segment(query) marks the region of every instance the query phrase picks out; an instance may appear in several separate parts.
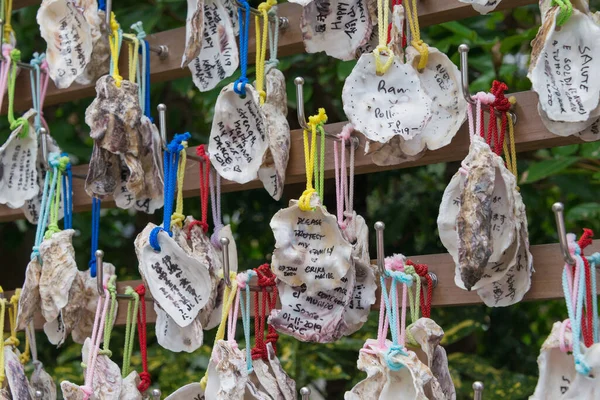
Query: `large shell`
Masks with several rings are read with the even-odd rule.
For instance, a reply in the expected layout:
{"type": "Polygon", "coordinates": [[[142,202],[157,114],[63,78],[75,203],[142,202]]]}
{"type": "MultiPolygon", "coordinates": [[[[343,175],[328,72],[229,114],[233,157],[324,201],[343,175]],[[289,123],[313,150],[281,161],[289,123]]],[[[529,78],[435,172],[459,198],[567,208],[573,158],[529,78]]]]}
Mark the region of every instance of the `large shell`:
{"type": "Polygon", "coordinates": [[[479,13],[484,15],[495,10],[498,5],[500,4],[501,0],[459,0],[460,2],[468,4],[472,4],[473,8],[479,13]]]}
{"type": "Polygon", "coordinates": [[[406,398],[417,400],[427,400],[425,393],[425,388],[433,378],[433,376],[429,368],[420,361],[414,352],[408,351],[406,356],[400,354],[390,357],[393,361],[402,363],[405,366],[398,371],[394,371],[388,368],[386,370],[387,379],[380,396],[381,400],[393,398],[396,393],[403,393],[406,398]]]}
{"type": "Polygon", "coordinates": [[[600,28],[590,16],[574,9],[572,15],[560,29],[556,29],[556,20],[559,14],[554,10],[554,17],[546,21],[551,23],[548,30],[548,23],[544,24],[533,44],[536,57],[532,59],[532,67],[528,76],[532,82],[533,90],[538,93],[541,106],[551,120],[557,121],[580,122],[589,119],[591,112],[598,107],[600,99],[600,82],[592,78],[592,73],[600,68],[600,59],[594,56],[600,52],[600,28]]]}
{"type": "Polygon", "coordinates": [[[199,56],[194,59],[188,66],[192,74],[193,81],[197,88],[202,92],[208,91],[217,86],[219,82],[233,74],[236,70],[239,64],[239,56],[232,24],[227,11],[219,0],[204,0],[204,26],[202,46],[199,56]]]}
{"type": "MultiPolygon", "coordinates": [[[[107,400],[119,400],[121,390],[122,382],[120,367],[107,356],[102,354],[98,354],[96,360],[94,372],[92,379],[92,398],[107,400]]],[[[91,343],[90,337],[85,342],[82,348],[82,358],[83,362],[87,362],[88,360],[91,343]]]]}
{"type": "MultiPolygon", "coordinates": [[[[431,110],[431,118],[421,133],[409,140],[402,140],[400,146],[404,153],[414,156],[419,154],[425,149],[436,150],[448,145],[452,140],[466,119],[467,104],[460,91],[460,72],[448,56],[433,47],[429,47],[429,55],[428,62],[424,70],[418,75],[425,93],[432,99],[431,110]]],[[[407,63],[412,65],[416,69],[420,59],[419,52],[410,45],[407,49],[407,63]]]]}
{"type": "Polygon", "coordinates": [[[108,39],[109,33],[106,23],[105,11],[99,10],[95,7],[97,3],[88,1],[85,1],[85,10],[84,15],[90,26],[93,48],[90,59],[83,72],[74,81],[80,84],[85,85],[92,83],[101,76],[109,73],[110,63],[110,47],[108,39]]]}
{"type": "Polygon", "coordinates": [[[372,26],[370,17],[365,0],[352,0],[348,1],[332,0],[315,0],[303,8],[301,23],[302,34],[307,53],[315,53],[323,51],[328,55],[345,61],[354,59],[357,49],[368,41],[371,33],[372,26]]]}
{"type": "Polygon", "coordinates": [[[159,345],[168,350],[174,352],[184,352],[192,353],[202,346],[203,342],[203,330],[199,318],[195,318],[193,322],[185,327],[181,327],[156,303],[154,303],[154,309],[156,313],[156,334],[159,345]]]}
{"type": "Polygon", "coordinates": [[[50,238],[43,241],[40,246],[40,254],[42,261],[43,268],[39,283],[39,289],[42,305],[42,314],[47,321],[55,320],[58,316],[60,311],[67,305],[69,296],[70,289],[77,274],[77,266],[75,260],[75,254],[71,239],[76,231],[70,229],[56,233],[50,238]]]}
{"type": "Polygon", "coordinates": [[[38,148],[37,137],[34,127],[35,110],[31,109],[22,116],[29,121],[29,128],[28,132],[22,132],[24,126],[20,125],[14,130],[6,141],[0,148],[0,204],[5,204],[12,208],[19,208],[24,206],[26,200],[30,200],[34,198],[41,189],[38,185],[37,170],[37,162],[38,148]],[[19,136],[24,133],[23,139],[19,136]]]}
{"type": "Polygon", "coordinates": [[[137,372],[133,370],[129,375],[122,380],[122,383],[119,400],[143,400],[143,396],[138,389],[138,385],[140,384],[141,380],[137,372]]]}
{"type": "Polygon", "coordinates": [[[39,282],[41,275],[41,267],[38,260],[38,256],[32,258],[26,269],[25,279],[19,300],[17,318],[17,330],[24,330],[33,319],[34,315],[40,310],[41,304],[41,300],[39,290],[39,282]]]}
{"type": "Polygon", "coordinates": [[[307,290],[307,286],[293,287],[286,285],[283,281],[279,281],[278,288],[281,310],[272,310],[269,319],[269,324],[279,331],[305,342],[330,343],[335,341],[341,337],[345,331],[349,330],[344,319],[346,308],[352,299],[355,282],[355,271],[353,265],[348,271],[347,276],[341,279],[341,283],[338,287],[328,290],[320,290],[312,294],[307,290]]]}
{"type": "Polygon", "coordinates": [[[13,350],[12,346],[4,346],[4,365],[5,373],[13,400],[14,399],[32,400],[29,383],[22,364],[21,363],[17,354],[13,350]]]}
{"type": "Polygon", "coordinates": [[[286,170],[289,158],[290,144],[290,128],[287,119],[287,100],[285,78],[282,72],[275,68],[270,68],[265,77],[267,94],[265,103],[262,107],[265,117],[268,141],[269,146],[266,152],[261,166],[258,172],[258,176],[266,190],[275,200],[279,200],[282,196],[284,187],[286,170]]]}
{"type": "Polygon", "coordinates": [[[311,211],[302,211],[295,202],[290,207],[280,210],[275,214],[270,223],[276,242],[272,262],[272,268],[275,275],[282,281],[291,286],[300,286],[305,283],[308,294],[315,294],[322,290],[332,290],[342,285],[341,279],[346,276],[352,265],[351,260],[352,246],[341,234],[336,218],[319,205],[311,211]]]}
{"type": "Polygon", "coordinates": [[[234,91],[234,83],[225,87],[220,93],[215,106],[215,112],[210,135],[208,148],[211,162],[218,174],[224,178],[242,184],[247,183],[256,178],[268,145],[267,133],[265,116],[259,104],[258,92],[250,85],[246,85],[246,96],[243,98],[234,91]]]}
{"type": "Polygon", "coordinates": [[[37,21],[40,26],[41,35],[47,44],[46,57],[49,69],[49,75],[59,89],[68,88],[78,76],[82,74],[90,60],[93,48],[92,32],[91,27],[81,11],[74,2],[67,0],[43,0],[37,15],[37,21]]]}
{"type": "Polygon", "coordinates": [[[181,327],[185,327],[192,323],[200,311],[208,303],[211,283],[208,270],[197,260],[189,256],[164,230],[157,234],[161,251],[157,252],[148,244],[138,250],[139,268],[144,279],[154,299],[173,320],[181,327]]]}
{"type": "MultiPolygon", "coordinates": [[[[344,85],[342,95],[343,104],[346,115],[357,131],[361,132],[370,140],[385,143],[393,137],[398,135],[407,140],[421,134],[431,117],[432,100],[422,88],[418,74],[412,66],[402,63],[400,59],[396,57],[387,72],[382,76],[376,75],[375,58],[372,53],[362,55],[344,85]]],[[[387,57],[381,55],[382,63],[386,63],[387,57]]]]}
{"type": "Polygon", "coordinates": [[[34,370],[31,377],[30,382],[31,387],[34,392],[38,391],[42,392],[42,399],[47,400],[57,400],[57,388],[55,383],[53,379],[44,369],[42,363],[38,361],[34,361],[34,370]]]}
{"type": "Polygon", "coordinates": [[[245,392],[248,379],[248,373],[245,358],[245,354],[237,348],[237,343],[220,340],[215,343],[208,369],[208,379],[205,394],[205,400],[219,400],[242,399],[245,392]]]}
{"type": "Polygon", "coordinates": [[[191,400],[189,399],[198,400],[205,400],[205,395],[201,385],[197,381],[184,386],[179,389],[164,399],[167,400],[191,400]]]}
{"type": "Polygon", "coordinates": [[[285,400],[294,400],[296,397],[296,382],[291,378],[289,376],[282,367],[279,360],[276,355],[271,342],[266,344],[268,358],[271,370],[277,381],[279,389],[285,400]]]}
{"type": "Polygon", "coordinates": [[[204,0],[187,0],[187,7],[186,32],[186,45],[182,57],[181,67],[183,68],[189,64],[193,59],[197,58],[201,51],[204,34],[204,0]]]}

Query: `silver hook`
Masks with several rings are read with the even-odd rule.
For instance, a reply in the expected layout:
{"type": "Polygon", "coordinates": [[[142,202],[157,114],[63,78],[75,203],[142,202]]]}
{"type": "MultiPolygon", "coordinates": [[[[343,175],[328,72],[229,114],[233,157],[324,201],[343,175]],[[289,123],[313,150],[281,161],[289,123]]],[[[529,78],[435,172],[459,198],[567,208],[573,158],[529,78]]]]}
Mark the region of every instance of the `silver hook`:
{"type": "Polygon", "coordinates": [[[152,390],[151,395],[153,399],[154,400],[160,400],[161,398],[161,393],[160,389],[156,388],[152,390]]]}
{"type": "Polygon", "coordinates": [[[310,398],[311,391],[310,388],[306,387],[302,387],[300,390],[300,392],[302,400],[309,400],[310,398]]]}
{"type": "Polygon", "coordinates": [[[220,237],[220,243],[222,247],[223,259],[223,278],[226,285],[231,289],[232,285],[230,278],[230,271],[229,248],[230,240],[226,237],[220,237]]]}
{"type": "Polygon", "coordinates": [[[49,166],[48,151],[47,135],[47,131],[44,127],[40,127],[39,131],[40,141],[41,139],[42,155],[42,159],[45,167],[49,166]]]}
{"type": "MultiPolygon", "coordinates": [[[[461,88],[464,99],[471,105],[476,105],[476,103],[473,99],[470,93],[469,86],[469,77],[468,58],[468,54],[470,50],[469,46],[466,44],[461,44],[458,49],[460,54],[460,61],[461,83],[461,88]]],[[[508,111],[513,121],[513,125],[516,125],[518,120],[517,114],[511,111],[508,111]]],[[[497,112],[497,116],[503,116],[497,112]]]]}
{"type": "Polygon", "coordinates": [[[438,286],[439,280],[436,273],[432,272],[428,272],[429,277],[431,278],[432,284],[432,289],[434,289],[438,286]]]}
{"type": "Polygon", "coordinates": [[[476,400],[481,400],[483,399],[483,395],[484,385],[482,382],[478,381],[477,381],[472,384],[474,394],[473,399],[476,400]]]}
{"type": "Polygon", "coordinates": [[[166,148],[167,144],[166,123],[166,110],[167,108],[165,104],[162,103],[157,106],[157,110],[159,115],[159,130],[162,142],[163,149],[164,148],[166,148]]]}
{"type": "Polygon", "coordinates": [[[104,253],[102,250],[98,250],[95,252],[96,264],[96,272],[97,286],[98,294],[103,297],[105,296],[103,284],[104,279],[103,274],[103,261],[104,253]]]}
{"type": "Polygon", "coordinates": [[[576,262],[571,255],[569,250],[568,243],[566,235],[565,223],[564,218],[564,206],[561,202],[556,202],[552,207],[555,217],[557,227],[557,231],[559,239],[560,248],[565,262],[570,265],[576,265],[576,262]]]}
{"type": "Polygon", "coordinates": [[[376,239],[377,257],[377,261],[378,269],[380,276],[385,277],[386,275],[385,265],[384,244],[383,235],[385,227],[384,223],[380,221],[375,223],[374,227],[376,231],[376,239]]]}

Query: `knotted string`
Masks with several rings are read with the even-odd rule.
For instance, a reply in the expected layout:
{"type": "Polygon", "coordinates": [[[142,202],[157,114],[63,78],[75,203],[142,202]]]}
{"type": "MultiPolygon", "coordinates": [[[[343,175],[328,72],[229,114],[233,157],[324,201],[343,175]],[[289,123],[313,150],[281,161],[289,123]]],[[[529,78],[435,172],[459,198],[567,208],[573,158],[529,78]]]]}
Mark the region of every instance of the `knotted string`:
{"type": "MultiPolygon", "coordinates": [[[[128,63],[129,61],[128,70],[128,77],[130,82],[135,83],[137,78],[138,80],[136,81],[142,83],[138,77],[140,76],[138,56],[140,47],[140,42],[136,35],[132,34],[123,34],[123,37],[129,39],[128,44],[128,57],[129,55],[128,63]]],[[[141,84],[138,84],[138,97],[140,96],[141,84]]],[[[140,101],[139,103],[141,108],[142,101],[140,101]]]]}
{"type": "Polygon", "coordinates": [[[13,131],[19,128],[21,129],[18,137],[23,138],[27,137],[29,130],[29,123],[26,118],[22,117],[15,119],[14,114],[14,100],[17,71],[17,63],[21,61],[21,52],[17,49],[13,49],[10,53],[11,65],[8,77],[8,118],[10,125],[10,129],[13,131]]]}
{"type": "Polygon", "coordinates": [[[208,198],[210,190],[209,188],[210,182],[210,170],[211,168],[210,159],[206,151],[206,145],[200,145],[196,147],[196,155],[202,159],[202,162],[198,162],[199,170],[199,186],[200,194],[201,216],[201,221],[195,220],[190,223],[188,229],[188,238],[190,237],[191,231],[194,226],[200,226],[204,233],[208,233],[208,198]]]}
{"type": "Polygon", "coordinates": [[[593,329],[594,321],[594,315],[592,309],[592,298],[595,298],[595,292],[592,292],[591,274],[595,274],[595,270],[592,272],[590,263],[584,255],[585,248],[592,244],[592,240],[594,234],[592,230],[586,228],[578,242],[579,247],[585,270],[585,285],[586,289],[585,296],[585,308],[582,321],[582,331],[584,339],[584,343],[586,347],[591,347],[594,342],[594,327],[593,329]]]}
{"type": "MultiPolygon", "coordinates": [[[[59,180],[57,179],[54,193],[54,197],[50,202],[49,220],[48,227],[44,236],[44,239],[48,239],[52,237],[53,234],[60,232],[58,225],[58,217],[61,199],[61,185],[59,180]]],[[[68,164],[69,166],[69,158],[61,155],[60,157],[50,157],[50,166],[57,171],[57,174],[63,174],[66,170],[68,164]]],[[[65,209],[65,213],[69,212],[65,209]]],[[[66,219],[70,218],[68,215],[66,219]]]]}
{"type": "Polygon", "coordinates": [[[271,343],[273,350],[276,351],[276,343],[278,339],[278,335],[275,329],[269,323],[267,336],[265,341],[264,335],[267,316],[274,307],[275,309],[278,296],[275,276],[271,270],[269,264],[263,264],[254,270],[258,280],[257,284],[261,288],[260,292],[255,292],[254,297],[255,321],[255,345],[251,353],[253,360],[259,359],[268,360],[267,344],[271,343]],[[270,294],[267,288],[269,287],[272,289],[270,294]]]}
{"type": "MultiPolygon", "coordinates": [[[[336,136],[341,140],[334,142],[334,163],[336,187],[336,201],[338,224],[342,230],[346,230],[348,223],[353,217],[354,178],[354,147],[351,142],[351,133],[354,129],[352,124],[346,124],[343,128],[341,133],[336,136]],[[350,143],[350,171],[348,172],[346,166],[346,148],[348,143],[350,143]],[[341,157],[338,156],[338,146],[341,146],[341,157]]],[[[352,244],[357,239],[354,237],[348,238],[352,244]]]]}
{"type": "Polygon", "coordinates": [[[414,263],[410,260],[407,260],[405,265],[413,267],[418,277],[426,279],[427,285],[427,293],[426,298],[423,290],[420,290],[420,296],[421,312],[422,316],[426,318],[430,318],[431,312],[431,302],[433,290],[433,281],[431,277],[428,272],[428,266],[425,264],[418,264],[414,263]]]}
{"type": "Polygon", "coordinates": [[[250,18],[250,6],[247,0],[241,0],[243,7],[239,7],[238,11],[239,27],[239,39],[240,43],[239,47],[240,59],[240,77],[235,82],[233,86],[235,92],[243,98],[246,96],[246,84],[248,84],[247,71],[248,45],[250,18]]]}
{"type": "Polygon", "coordinates": [[[260,15],[255,15],[256,49],[256,89],[259,94],[260,102],[261,106],[266,101],[266,94],[264,86],[265,74],[265,64],[266,60],[267,44],[269,25],[269,12],[273,6],[277,5],[277,0],[268,0],[261,3],[258,8],[260,15]],[[262,19],[262,33],[261,30],[261,17],[262,19]]]}
{"type": "Polygon", "coordinates": [[[12,27],[11,22],[12,18],[13,0],[3,0],[3,13],[2,18],[4,22],[3,31],[3,43],[10,43],[12,38],[15,37],[15,33],[12,27]]]}
{"type": "MultiPolygon", "coordinates": [[[[315,180],[316,190],[313,184],[313,175],[315,172],[318,160],[316,156],[317,146],[317,131],[322,135],[324,141],[324,130],[323,126],[327,121],[327,116],[324,109],[320,108],[318,114],[310,117],[308,125],[311,132],[311,138],[310,145],[308,137],[309,131],[305,129],[303,133],[304,141],[304,151],[306,168],[306,177],[307,181],[306,188],[299,200],[299,208],[303,211],[308,211],[312,210],[311,203],[311,198],[314,193],[318,193],[321,199],[322,194],[317,191],[320,189],[322,193],[322,188],[319,181],[315,180]]],[[[321,164],[324,165],[324,142],[322,142],[321,154],[323,159],[321,164]]]]}
{"type": "Polygon", "coordinates": [[[36,52],[33,58],[29,63],[35,68],[30,71],[30,81],[31,85],[33,109],[36,111],[34,122],[36,134],[39,136],[39,132],[42,125],[49,133],[49,129],[45,120],[43,117],[43,105],[46,94],[49,78],[47,63],[44,52],[40,54],[36,52]]]}
{"type": "Polygon", "coordinates": [[[252,361],[253,359],[251,351],[250,326],[250,289],[249,282],[256,274],[252,269],[237,275],[238,287],[237,292],[237,296],[239,300],[239,306],[241,310],[244,335],[246,348],[246,358],[247,370],[249,373],[253,371],[252,361]],[[240,292],[243,288],[245,296],[243,297],[240,292]]]}
{"type": "Polygon", "coordinates": [[[143,393],[151,386],[151,377],[148,371],[147,354],[146,308],[145,294],[146,290],[144,285],[140,284],[135,290],[141,300],[137,318],[138,332],[138,339],[140,346],[140,350],[142,362],[142,372],[139,374],[141,381],[138,386],[138,390],[143,393]]]}
{"type": "Polygon", "coordinates": [[[553,0],[552,3],[553,6],[560,6],[560,12],[558,13],[556,21],[558,26],[563,26],[571,17],[573,12],[573,8],[572,4],[570,0],[553,0]]]}
{"type": "Polygon", "coordinates": [[[104,333],[103,348],[98,354],[104,355],[111,359],[112,353],[110,349],[110,342],[113,328],[116,316],[116,306],[117,302],[116,295],[116,276],[112,275],[108,281],[107,287],[110,297],[110,307],[109,314],[105,320],[104,333]]]}
{"type": "Polygon", "coordinates": [[[220,251],[222,247],[220,241],[220,232],[224,225],[222,220],[221,207],[221,176],[209,165],[209,177],[211,204],[212,217],[214,226],[214,230],[211,239],[212,245],[220,251]]]}
{"type": "Polygon", "coordinates": [[[420,56],[419,62],[417,67],[420,72],[427,66],[429,54],[428,45],[421,39],[420,34],[420,30],[418,16],[417,5],[416,0],[407,0],[406,5],[406,13],[411,33],[411,45],[419,52],[420,56]]]}
{"type": "Polygon", "coordinates": [[[386,27],[387,27],[389,11],[389,0],[377,0],[378,16],[379,44],[373,51],[374,59],[375,57],[376,71],[377,75],[382,75],[386,73],[394,62],[394,52],[387,46],[388,40],[388,33],[386,27]],[[385,63],[382,63],[380,58],[382,54],[386,54],[388,58],[385,63]]]}
{"type": "Polygon", "coordinates": [[[128,301],[126,325],[125,340],[123,355],[123,362],[122,375],[124,378],[128,376],[131,371],[131,358],[136,331],[137,319],[140,296],[132,287],[128,286],[125,291],[125,294],[131,296],[128,301]]]}
{"type": "MultiPolygon", "coordinates": [[[[14,293],[11,297],[8,305],[9,323],[10,335],[4,342],[5,345],[12,346],[16,349],[20,345],[20,341],[17,337],[17,320],[18,306],[21,293],[21,289],[17,288],[14,293]]],[[[29,345],[27,337],[26,339],[26,348],[25,352],[21,354],[20,360],[22,364],[26,364],[29,360],[29,345]]]]}

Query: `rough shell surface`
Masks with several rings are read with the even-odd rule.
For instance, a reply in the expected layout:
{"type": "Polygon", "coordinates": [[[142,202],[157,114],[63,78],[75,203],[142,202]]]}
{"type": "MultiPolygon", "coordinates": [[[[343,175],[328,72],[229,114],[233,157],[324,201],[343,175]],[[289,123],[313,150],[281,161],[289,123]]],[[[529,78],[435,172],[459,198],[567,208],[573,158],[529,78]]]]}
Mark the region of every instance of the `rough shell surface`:
{"type": "Polygon", "coordinates": [[[184,386],[179,389],[164,399],[167,400],[191,400],[189,399],[198,400],[204,400],[205,396],[204,391],[201,386],[199,382],[195,382],[184,386]]]}
{"type": "Polygon", "coordinates": [[[591,78],[592,73],[600,68],[600,58],[596,57],[600,50],[600,28],[590,16],[574,9],[572,15],[560,29],[556,29],[557,12],[545,22],[533,43],[536,58],[532,58],[529,76],[534,91],[539,95],[540,105],[550,119],[556,121],[580,122],[589,119],[592,111],[597,108],[600,100],[600,82],[591,78]]]}
{"type": "Polygon", "coordinates": [[[230,76],[236,71],[239,64],[239,55],[233,28],[232,23],[228,12],[224,7],[221,1],[213,0],[204,0],[204,28],[202,46],[199,56],[194,59],[188,66],[192,74],[193,81],[197,88],[202,92],[208,91],[214,88],[224,79],[230,76]]]}
{"type": "Polygon", "coordinates": [[[37,19],[41,35],[47,44],[46,57],[48,64],[50,77],[59,89],[68,88],[78,76],[82,74],[90,60],[93,48],[93,44],[91,27],[83,13],[74,2],[67,0],[43,0],[37,15],[37,19]],[[75,37],[80,38],[75,41],[75,37]]]}
{"type": "MultiPolygon", "coordinates": [[[[344,112],[356,130],[362,133],[370,140],[385,143],[393,137],[398,135],[407,140],[421,134],[431,117],[432,100],[422,88],[418,74],[412,66],[403,63],[396,56],[388,71],[382,76],[376,75],[375,56],[371,53],[362,55],[346,80],[343,88],[342,97],[344,112]]],[[[387,57],[381,56],[382,64],[386,63],[387,57]]]]}
{"type": "Polygon", "coordinates": [[[31,109],[24,114],[23,118],[27,119],[29,123],[29,129],[23,138],[19,137],[23,129],[22,124],[13,130],[7,140],[0,148],[0,204],[5,204],[11,208],[19,208],[25,205],[25,201],[33,199],[41,189],[38,185],[37,170],[37,160],[38,148],[37,137],[34,127],[35,110],[31,109]]]}
{"type": "MultiPolygon", "coordinates": [[[[397,363],[401,363],[405,366],[396,372],[386,367],[387,380],[381,392],[381,399],[392,399],[396,393],[403,393],[408,399],[423,400],[427,400],[424,390],[425,388],[433,378],[433,376],[429,368],[419,360],[415,353],[409,350],[407,356],[399,354],[390,358],[397,363]]],[[[383,358],[383,353],[379,356],[383,358]]]]}
{"type": "Polygon", "coordinates": [[[30,386],[22,364],[21,363],[17,354],[13,350],[12,346],[6,346],[4,349],[4,367],[6,379],[13,399],[17,399],[30,400],[31,398],[30,386]]]}
{"type": "Polygon", "coordinates": [[[155,328],[158,343],[164,348],[173,352],[184,352],[192,353],[202,346],[203,342],[203,330],[199,318],[195,318],[193,322],[185,327],[181,327],[156,303],[154,303],[154,309],[156,313],[156,323],[155,328]]]}
{"type": "MultiPolygon", "coordinates": [[[[360,350],[357,365],[359,370],[367,373],[367,377],[354,386],[351,391],[345,393],[344,400],[379,400],[386,381],[387,380],[386,371],[387,366],[384,366],[381,359],[377,353],[370,352],[360,350]]],[[[377,351],[379,347],[373,348],[377,351]]]]}
{"type": "Polygon", "coordinates": [[[249,382],[253,382],[253,385],[247,388],[247,392],[255,390],[256,394],[252,393],[253,397],[263,397],[262,393],[269,393],[271,397],[267,399],[279,400],[283,400],[284,398],[280,390],[276,379],[270,368],[270,364],[269,364],[260,358],[252,361],[253,370],[249,375],[249,382]]]}
{"type": "Polygon", "coordinates": [[[219,175],[224,178],[242,184],[246,183],[256,178],[268,146],[267,130],[265,116],[259,102],[258,92],[250,85],[246,85],[246,98],[241,98],[233,89],[233,83],[223,88],[217,99],[208,147],[211,163],[219,175]]]}
{"type": "Polygon", "coordinates": [[[290,142],[290,128],[287,119],[287,101],[285,77],[282,72],[275,68],[270,68],[265,77],[266,85],[266,100],[262,107],[265,117],[267,131],[268,147],[264,157],[263,162],[258,172],[258,176],[266,190],[275,200],[279,200],[283,193],[285,178],[285,174],[289,160],[290,142]]]}
{"type": "Polygon", "coordinates": [[[321,206],[317,206],[311,211],[302,211],[296,204],[276,212],[270,223],[276,242],[272,262],[272,268],[275,275],[282,281],[291,286],[300,286],[305,283],[308,294],[314,294],[322,290],[331,290],[341,285],[341,279],[346,276],[352,264],[351,260],[352,246],[343,236],[337,222],[336,217],[329,213],[321,206]]]}
{"type": "Polygon", "coordinates": [[[72,238],[75,232],[74,230],[70,229],[56,233],[50,238],[43,241],[40,246],[40,253],[43,267],[39,283],[39,289],[42,305],[42,314],[47,321],[51,321],[57,318],[60,310],[67,306],[70,289],[77,274],[77,267],[75,259],[75,252],[72,243],[72,238]]]}
{"type": "Polygon", "coordinates": [[[138,385],[140,384],[141,380],[137,372],[133,370],[129,375],[122,380],[122,384],[121,389],[119,400],[143,400],[143,396],[138,389],[138,385]]]}
{"type": "Polygon", "coordinates": [[[283,368],[279,360],[276,355],[271,343],[266,343],[268,359],[271,369],[277,381],[281,392],[285,400],[294,400],[296,397],[296,382],[291,378],[289,376],[283,368]]]}
{"type": "Polygon", "coordinates": [[[402,149],[403,139],[399,136],[393,136],[387,143],[383,144],[376,142],[371,142],[369,148],[375,148],[371,157],[374,163],[379,166],[384,166],[399,165],[403,163],[415,161],[423,157],[427,149],[425,149],[420,153],[414,156],[407,155],[402,149]]]}
{"type": "Polygon", "coordinates": [[[62,381],[60,385],[62,394],[65,400],[84,400],[84,394],[79,385],[72,383],[68,381],[62,381]]]}
{"type": "Polygon", "coordinates": [[[38,390],[42,392],[42,399],[47,400],[57,400],[57,388],[55,383],[52,377],[44,370],[43,365],[39,362],[34,362],[34,370],[31,376],[30,383],[31,387],[34,392],[38,390]]]}
{"type": "Polygon", "coordinates": [[[588,120],[581,122],[572,122],[554,121],[548,118],[547,115],[538,103],[538,110],[541,119],[545,127],[551,132],[560,136],[578,135],[582,140],[589,141],[593,141],[597,140],[598,133],[596,128],[596,133],[593,133],[594,129],[592,125],[597,124],[600,119],[600,107],[598,107],[590,114],[590,118],[588,120]]]}
{"type": "MultiPolygon", "coordinates": [[[[460,72],[453,62],[443,53],[433,47],[429,47],[429,55],[428,62],[425,68],[419,75],[424,92],[431,98],[431,118],[424,128],[421,133],[410,139],[401,141],[401,148],[406,154],[416,156],[425,149],[436,150],[446,146],[450,143],[466,119],[467,104],[460,91],[460,72]]],[[[407,63],[412,65],[416,69],[420,59],[420,54],[410,45],[407,49],[407,63]]]]}
{"type": "Polygon", "coordinates": [[[41,275],[41,267],[38,260],[38,257],[33,257],[27,266],[24,281],[18,306],[17,321],[17,330],[20,331],[25,330],[26,326],[33,320],[35,313],[39,311],[41,306],[41,300],[39,290],[39,282],[41,275]]]}
{"type": "Polygon", "coordinates": [[[458,0],[463,3],[471,4],[476,11],[484,15],[489,13],[496,9],[496,7],[500,4],[501,0],[458,0]]]}
{"type": "Polygon", "coordinates": [[[186,30],[186,43],[182,58],[181,68],[183,68],[199,55],[202,47],[202,43],[204,35],[204,0],[187,0],[187,7],[186,30]]]}
{"type": "Polygon", "coordinates": [[[351,0],[346,2],[337,0],[315,0],[304,6],[300,24],[303,40],[307,53],[317,53],[323,51],[328,55],[341,60],[353,60],[358,48],[366,43],[371,34],[372,26],[366,0],[351,0]]]}
{"type": "MultiPolygon", "coordinates": [[[[229,17],[232,27],[233,32],[235,36],[239,36],[239,28],[238,24],[239,20],[238,15],[238,7],[234,0],[223,0],[223,6],[229,17]]],[[[276,6],[273,7],[276,8],[276,6]]]]}
{"type": "MultiPolygon", "coordinates": [[[[96,360],[94,372],[92,379],[92,398],[107,400],[119,400],[122,386],[122,381],[121,372],[119,366],[106,355],[98,354],[96,360]]],[[[82,348],[82,358],[83,362],[87,362],[90,349],[90,339],[87,338],[82,348]]]]}
{"type": "MultiPolygon", "coordinates": [[[[90,59],[83,72],[74,81],[83,85],[90,84],[103,75],[109,73],[110,63],[110,48],[108,39],[109,33],[106,23],[105,11],[98,10],[93,7],[86,7],[86,12],[83,14],[90,25],[93,47],[90,59]]],[[[93,3],[87,1],[84,3],[93,3]]]]}
{"type": "Polygon", "coordinates": [[[219,400],[242,399],[245,392],[248,379],[248,373],[245,358],[245,354],[238,348],[236,343],[222,340],[218,340],[213,349],[208,369],[208,378],[205,396],[205,400],[219,400]]]}

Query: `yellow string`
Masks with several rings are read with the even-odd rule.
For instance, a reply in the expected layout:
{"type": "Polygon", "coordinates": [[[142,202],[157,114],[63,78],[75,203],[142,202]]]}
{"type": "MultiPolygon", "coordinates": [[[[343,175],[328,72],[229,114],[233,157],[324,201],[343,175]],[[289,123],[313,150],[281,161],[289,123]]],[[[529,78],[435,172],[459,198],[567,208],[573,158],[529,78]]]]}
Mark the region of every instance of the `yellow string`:
{"type": "Polygon", "coordinates": [[[379,45],[373,50],[376,66],[376,71],[377,75],[383,75],[389,70],[394,60],[394,54],[392,50],[387,47],[388,37],[388,32],[387,28],[388,24],[389,4],[389,0],[378,0],[377,4],[378,8],[378,18],[379,40],[379,45]],[[387,54],[388,58],[385,64],[382,64],[380,58],[381,54],[387,54]]]}
{"type": "Polygon", "coordinates": [[[406,4],[407,12],[406,12],[409,23],[412,38],[411,43],[414,48],[420,53],[420,58],[418,66],[418,70],[421,71],[426,67],[428,60],[429,52],[428,45],[421,40],[420,35],[420,30],[418,18],[417,5],[416,0],[407,0],[406,4]]]}
{"type": "Polygon", "coordinates": [[[311,131],[311,141],[309,145],[308,133],[309,134],[308,130],[304,130],[303,134],[304,142],[305,167],[307,180],[306,189],[300,197],[298,205],[302,211],[311,211],[310,199],[316,191],[313,185],[313,176],[315,164],[317,145],[316,139],[317,135],[317,129],[319,125],[324,125],[327,121],[327,116],[324,108],[320,108],[318,115],[310,116],[308,125],[311,131]]]}
{"type": "Polygon", "coordinates": [[[5,345],[11,345],[17,347],[20,343],[17,337],[16,328],[16,319],[18,311],[18,305],[21,292],[21,288],[15,290],[15,294],[11,297],[9,307],[8,309],[9,317],[10,337],[5,341],[5,345]]]}
{"type": "Polygon", "coordinates": [[[129,62],[129,66],[128,77],[130,82],[135,83],[136,81],[136,76],[138,61],[138,55],[140,43],[136,35],[130,34],[125,34],[122,36],[129,38],[130,40],[128,44],[129,62]]]}
{"type": "Polygon", "coordinates": [[[171,215],[171,226],[176,225],[181,228],[185,219],[185,215],[183,213],[183,188],[187,156],[186,149],[188,145],[187,141],[182,141],[183,149],[180,153],[179,163],[177,173],[177,195],[175,212],[171,215]]]}
{"type": "Polygon", "coordinates": [[[111,12],[111,16],[110,25],[111,33],[109,36],[109,44],[111,53],[111,57],[113,66],[113,72],[112,77],[114,78],[116,86],[120,88],[123,78],[119,74],[118,62],[119,60],[119,33],[120,27],[116,19],[114,12],[111,12]]]}
{"type": "MultiPolygon", "coordinates": [[[[2,340],[0,340],[0,388],[4,386],[5,377],[4,360],[4,341],[2,336],[2,340]]],[[[7,301],[5,298],[0,298],[0,325],[4,331],[5,316],[7,301]]]]}
{"type": "Polygon", "coordinates": [[[266,52],[267,46],[269,17],[268,16],[268,11],[277,4],[277,0],[268,0],[259,5],[258,9],[262,16],[255,16],[256,47],[256,90],[258,91],[261,105],[266,101],[266,93],[264,89],[266,52]],[[262,33],[260,26],[260,20],[262,18],[263,22],[262,33]]]}
{"type": "Polygon", "coordinates": [[[13,31],[11,23],[12,7],[12,0],[5,0],[4,4],[5,8],[5,18],[3,32],[3,43],[10,43],[11,38],[14,34],[14,29],[13,31]]]}
{"type": "MultiPolygon", "coordinates": [[[[224,297],[225,301],[223,306],[222,313],[221,321],[216,334],[214,344],[216,345],[217,342],[224,339],[227,320],[229,314],[237,293],[237,287],[236,280],[237,274],[234,272],[230,272],[230,282],[232,282],[235,287],[225,286],[224,297]]],[[[205,390],[207,385],[208,375],[208,368],[203,378],[201,379],[200,384],[203,390],[205,390]]]]}

